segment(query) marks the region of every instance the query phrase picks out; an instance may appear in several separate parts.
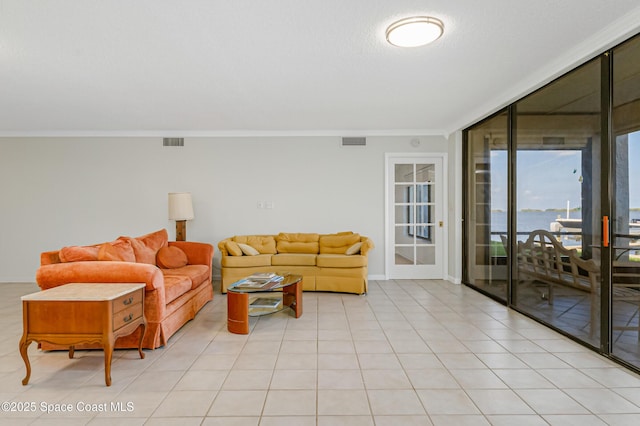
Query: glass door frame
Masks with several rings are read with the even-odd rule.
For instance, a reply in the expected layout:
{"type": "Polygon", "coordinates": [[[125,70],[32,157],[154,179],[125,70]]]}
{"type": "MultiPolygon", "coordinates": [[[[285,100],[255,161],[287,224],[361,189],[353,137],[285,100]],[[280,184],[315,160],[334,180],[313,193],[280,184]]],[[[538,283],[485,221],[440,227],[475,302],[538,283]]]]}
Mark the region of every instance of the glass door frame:
{"type": "Polygon", "coordinates": [[[448,260],[446,254],[448,250],[448,225],[446,219],[448,200],[447,190],[448,186],[447,161],[448,154],[444,152],[438,153],[426,152],[422,153],[385,153],[385,279],[444,279],[448,268],[448,260]],[[406,161],[413,164],[435,164],[436,178],[432,190],[434,198],[434,215],[432,222],[435,241],[435,264],[429,264],[401,265],[406,271],[400,272],[394,262],[395,256],[395,199],[394,201],[396,181],[391,168],[399,161],[406,161]]]}
{"type": "Polygon", "coordinates": [[[615,165],[616,136],[613,124],[614,108],[612,96],[614,83],[613,68],[613,56],[616,46],[599,55],[593,58],[600,61],[600,99],[601,107],[600,130],[600,152],[601,164],[599,189],[600,218],[594,221],[594,226],[600,223],[602,233],[600,259],[600,294],[598,299],[600,311],[599,325],[600,334],[598,347],[594,346],[596,342],[590,343],[573,336],[569,333],[521,310],[515,305],[517,288],[516,283],[517,260],[515,255],[517,217],[516,204],[517,186],[516,177],[517,142],[516,138],[517,120],[516,102],[499,110],[463,131],[463,152],[462,156],[463,178],[463,248],[462,252],[463,260],[462,283],[494,299],[576,341],[628,367],[636,372],[640,372],[640,367],[615,356],[612,338],[613,314],[612,309],[613,261],[616,254],[611,245],[614,241],[615,194],[616,163],[615,165]],[[505,112],[507,113],[508,133],[509,137],[507,151],[508,201],[507,224],[507,269],[508,281],[506,298],[502,299],[471,283],[474,277],[469,277],[468,260],[471,253],[469,235],[471,224],[465,217],[470,210],[470,184],[468,171],[471,166],[469,132],[505,112]]]}

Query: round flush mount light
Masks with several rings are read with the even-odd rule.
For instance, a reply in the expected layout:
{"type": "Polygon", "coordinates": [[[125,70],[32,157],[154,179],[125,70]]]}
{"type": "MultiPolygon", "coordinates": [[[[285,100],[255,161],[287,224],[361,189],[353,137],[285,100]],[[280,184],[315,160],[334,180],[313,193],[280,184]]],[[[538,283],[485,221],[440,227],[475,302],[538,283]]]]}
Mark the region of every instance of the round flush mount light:
{"type": "Polygon", "coordinates": [[[443,22],[436,18],[424,16],[416,16],[402,19],[391,24],[386,31],[386,38],[389,43],[395,46],[402,47],[416,47],[428,44],[436,40],[441,37],[444,31],[444,26],[443,22]]]}

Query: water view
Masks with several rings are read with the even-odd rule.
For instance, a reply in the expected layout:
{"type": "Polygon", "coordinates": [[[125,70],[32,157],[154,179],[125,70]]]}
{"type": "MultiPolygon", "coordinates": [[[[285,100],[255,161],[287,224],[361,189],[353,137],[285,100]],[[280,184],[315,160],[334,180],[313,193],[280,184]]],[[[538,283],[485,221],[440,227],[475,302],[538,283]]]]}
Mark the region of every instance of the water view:
{"type": "MultiPolygon", "coordinates": [[[[551,225],[558,217],[563,218],[567,218],[567,212],[558,209],[544,211],[532,210],[518,211],[517,216],[517,229],[519,233],[523,232],[527,233],[533,230],[540,229],[551,231],[551,225]]],[[[491,224],[492,240],[496,241],[500,241],[500,234],[506,235],[507,231],[507,212],[503,211],[493,211],[491,215],[491,224]]],[[[574,219],[581,219],[581,211],[577,210],[571,210],[568,217],[574,219]]],[[[636,210],[630,210],[630,220],[640,220],[640,211],[636,210]]],[[[522,241],[526,240],[527,235],[523,234],[519,234],[517,238],[522,241]]]]}

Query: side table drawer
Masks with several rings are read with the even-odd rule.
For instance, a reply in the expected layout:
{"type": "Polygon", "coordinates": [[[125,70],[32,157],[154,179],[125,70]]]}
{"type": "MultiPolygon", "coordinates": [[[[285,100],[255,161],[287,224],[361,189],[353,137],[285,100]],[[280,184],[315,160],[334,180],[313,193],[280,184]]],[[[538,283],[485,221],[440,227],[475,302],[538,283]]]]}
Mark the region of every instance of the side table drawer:
{"type": "Polygon", "coordinates": [[[113,301],[113,312],[114,314],[130,307],[134,305],[142,302],[143,294],[143,290],[141,289],[131,293],[127,294],[118,298],[113,301]]]}
{"type": "Polygon", "coordinates": [[[142,303],[139,303],[113,314],[113,329],[114,331],[142,317],[143,313],[142,303]]]}

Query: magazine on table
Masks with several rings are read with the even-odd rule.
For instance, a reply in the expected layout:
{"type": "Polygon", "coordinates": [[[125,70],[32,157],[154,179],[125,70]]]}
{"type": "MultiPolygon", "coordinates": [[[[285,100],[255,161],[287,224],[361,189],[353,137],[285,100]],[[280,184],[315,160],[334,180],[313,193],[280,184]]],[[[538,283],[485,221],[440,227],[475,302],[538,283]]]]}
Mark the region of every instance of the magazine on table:
{"type": "Polygon", "coordinates": [[[262,297],[256,299],[250,303],[250,308],[272,308],[274,309],[279,307],[282,303],[282,298],[268,298],[262,297]]]}
{"type": "Polygon", "coordinates": [[[264,288],[275,283],[281,282],[283,279],[283,277],[270,273],[258,273],[250,276],[235,283],[233,287],[237,288],[252,289],[259,289],[264,288]]]}

